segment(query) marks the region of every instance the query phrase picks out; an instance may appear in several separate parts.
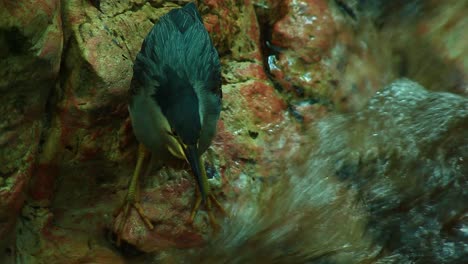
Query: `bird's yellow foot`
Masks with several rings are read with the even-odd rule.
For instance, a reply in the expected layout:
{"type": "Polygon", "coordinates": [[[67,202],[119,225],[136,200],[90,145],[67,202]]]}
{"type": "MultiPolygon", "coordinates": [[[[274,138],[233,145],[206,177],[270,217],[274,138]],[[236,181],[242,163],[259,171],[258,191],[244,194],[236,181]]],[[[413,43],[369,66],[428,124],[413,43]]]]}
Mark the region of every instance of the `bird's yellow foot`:
{"type": "MultiPolygon", "coordinates": [[[[212,210],[214,205],[222,214],[226,216],[227,215],[221,204],[217,201],[216,197],[211,193],[207,194],[206,199],[204,204],[208,215],[211,226],[213,227],[215,231],[218,231],[220,228],[219,224],[217,223],[212,210]]],[[[193,223],[195,217],[199,209],[202,202],[202,198],[199,192],[200,191],[196,191],[196,197],[194,206],[191,212],[190,218],[189,219],[189,223],[193,223]]]]}
{"type": "Polygon", "coordinates": [[[121,207],[117,210],[115,215],[116,217],[121,214],[123,213],[123,214],[118,224],[118,228],[116,232],[117,237],[117,241],[116,243],[119,247],[121,243],[122,233],[125,226],[128,221],[130,214],[132,208],[136,210],[142,220],[149,229],[153,229],[154,227],[150,220],[149,219],[145,214],[143,209],[137,198],[127,195],[127,197],[125,201],[121,207]]]}
{"type": "Polygon", "coordinates": [[[139,194],[139,185],[138,181],[143,162],[145,158],[146,154],[146,150],[142,144],[139,145],[138,153],[137,164],[132,177],[125,200],[123,204],[116,212],[115,217],[122,213],[123,214],[118,225],[117,234],[117,246],[120,246],[122,234],[124,227],[128,220],[132,207],[136,210],[142,220],[149,229],[153,229],[154,227],[147,216],[144,213],[144,211],[140,203],[139,194]]]}

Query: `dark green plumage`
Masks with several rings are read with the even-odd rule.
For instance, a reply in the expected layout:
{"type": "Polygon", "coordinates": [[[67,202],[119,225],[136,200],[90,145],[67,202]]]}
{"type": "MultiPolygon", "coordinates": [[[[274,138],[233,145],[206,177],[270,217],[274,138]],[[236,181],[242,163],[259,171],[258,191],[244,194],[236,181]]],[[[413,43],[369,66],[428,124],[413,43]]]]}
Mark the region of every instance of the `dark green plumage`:
{"type": "Polygon", "coordinates": [[[174,130],[173,132],[179,136],[185,144],[191,145],[196,144],[200,135],[201,125],[199,113],[199,106],[198,97],[195,92],[187,77],[178,76],[174,70],[170,67],[165,67],[164,70],[165,75],[168,76],[167,83],[163,82],[160,87],[153,96],[153,99],[157,101],[163,113],[166,117],[174,130]],[[170,87],[170,89],[162,88],[163,87],[170,87]]]}
{"type": "Polygon", "coordinates": [[[217,200],[210,193],[202,160],[200,156],[207,150],[215,134],[221,108],[221,78],[219,57],[194,3],[189,3],[182,8],[174,9],[159,19],[145,39],[134,63],[129,109],[135,135],[139,142],[156,154],[161,160],[166,161],[175,158],[188,160],[197,182],[201,200],[206,201],[207,197],[213,201],[217,200]]]}
{"type": "MultiPolygon", "coordinates": [[[[137,57],[134,66],[134,79],[135,86],[147,86],[153,89],[152,97],[157,103],[168,120],[175,133],[187,144],[195,144],[200,134],[202,115],[199,105],[200,101],[207,99],[199,96],[217,96],[221,101],[220,83],[220,66],[217,52],[213,46],[211,40],[193,3],[189,3],[181,9],[174,9],[160,19],[147,36],[137,57]]],[[[219,113],[219,109],[206,108],[206,110],[219,113]]]]}

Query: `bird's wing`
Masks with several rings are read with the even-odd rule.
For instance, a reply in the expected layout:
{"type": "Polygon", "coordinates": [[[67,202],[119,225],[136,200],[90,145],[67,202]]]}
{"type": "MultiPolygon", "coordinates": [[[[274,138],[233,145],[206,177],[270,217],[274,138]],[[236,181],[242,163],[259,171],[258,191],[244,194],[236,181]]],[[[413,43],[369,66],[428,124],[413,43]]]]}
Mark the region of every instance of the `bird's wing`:
{"type": "Polygon", "coordinates": [[[144,41],[141,50],[138,54],[134,66],[134,75],[135,83],[145,86],[150,86],[156,89],[165,89],[171,81],[166,74],[168,68],[177,73],[178,77],[189,84],[194,85],[199,82],[203,83],[202,88],[218,94],[221,81],[220,68],[220,64],[217,52],[212,43],[194,3],[190,3],[182,8],[172,10],[161,18],[155,25],[144,41]]]}
{"type": "Polygon", "coordinates": [[[133,93],[142,92],[158,101],[159,106],[168,119],[171,118],[165,114],[177,114],[188,118],[193,115],[193,108],[185,108],[181,103],[188,100],[198,100],[196,104],[201,118],[212,112],[219,112],[221,96],[221,83],[220,64],[218,54],[211,41],[210,37],[203,24],[201,17],[193,3],[189,3],[185,7],[171,10],[158,21],[144,40],[141,50],[137,56],[134,66],[134,77],[132,81],[132,87],[143,87],[137,89],[133,89],[133,93]],[[170,111],[164,107],[178,108],[178,111],[170,111]]]}

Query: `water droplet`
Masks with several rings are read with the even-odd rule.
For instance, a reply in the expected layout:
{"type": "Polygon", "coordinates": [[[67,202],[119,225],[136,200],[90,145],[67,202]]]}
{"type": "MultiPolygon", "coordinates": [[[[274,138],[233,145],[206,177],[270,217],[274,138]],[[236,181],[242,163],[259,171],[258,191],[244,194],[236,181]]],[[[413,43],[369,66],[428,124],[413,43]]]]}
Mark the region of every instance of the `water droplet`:
{"type": "Polygon", "coordinates": [[[279,69],[276,64],[276,56],[272,55],[271,55],[269,56],[268,57],[268,66],[270,70],[279,70],[279,69]]]}

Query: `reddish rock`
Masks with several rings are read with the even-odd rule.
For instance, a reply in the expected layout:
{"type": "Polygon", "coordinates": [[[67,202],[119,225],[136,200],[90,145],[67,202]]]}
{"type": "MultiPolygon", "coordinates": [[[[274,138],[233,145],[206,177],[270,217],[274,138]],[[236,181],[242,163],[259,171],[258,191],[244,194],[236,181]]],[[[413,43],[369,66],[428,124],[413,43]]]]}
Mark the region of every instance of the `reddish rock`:
{"type": "MultiPolygon", "coordinates": [[[[28,161],[37,160],[29,194],[31,199],[21,214],[30,220],[21,224],[21,230],[32,229],[35,233],[18,236],[18,255],[26,258],[55,259],[60,262],[79,263],[85,261],[103,262],[123,260],[109,249],[113,247],[104,235],[106,229],[113,230],[121,217],[113,218],[112,213],[120,206],[125,195],[128,181],[135,165],[137,143],[133,135],[127,112],[126,95],[131,75],[132,62],[153,22],[176,5],[167,2],[160,9],[143,2],[114,3],[103,1],[100,6],[101,12],[86,1],[67,1],[62,8],[63,25],[66,45],[63,55],[60,84],[53,97],[51,108],[56,114],[50,115],[39,157],[32,155],[28,161]],[[27,240],[38,244],[29,248],[27,240]],[[95,246],[88,248],[90,241],[97,241],[95,246]],[[65,260],[59,252],[65,252],[69,258],[65,260]]],[[[204,3],[201,7],[203,18],[221,54],[228,54],[229,60],[223,60],[223,77],[227,82],[224,88],[224,107],[217,135],[212,146],[203,157],[212,168],[214,191],[227,210],[242,193],[248,192],[259,172],[266,174],[275,169],[276,163],[272,162],[282,147],[271,144],[287,126],[292,134],[297,127],[285,125],[291,120],[285,118],[286,103],[270,84],[261,64],[260,31],[253,5],[249,2],[241,3],[212,1],[204,3]]],[[[133,210],[123,234],[123,240],[144,252],[169,252],[173,248],[189,248],[203,246],[210,238],[212,233],[205,210],[200,210],[193,226],[187,224],[194,197],[195,184],[187,168],[155,170],[142,184],[142,205],[155,226],[155,230],[148,230],[133,210]]],[[[25,174],[23,183],[16,185],[13,208],[17,211],[21,208],[27,177],[25,174]]],[[[46,41],[40,55],[51,60],[57,42],[46,41]]],[[[5,133],[5,142],[16,137],[5,133]]],[[[39,140],[39,128],[35,140],[39,140]]]]}
{"type": "Polygon", "coordinates": [[[53,163],[54,164],[39,164],[35,167],[34,176],[32,183],[33,188],[31,189],[30,194],[31,198],[36,201],[40,202],[41,201],[45,201],[47,205],[53,197],[53,193],[54,189],[55,181],[58,174],[58,169],[57,164],[53,163]]]}
{"type": "Polygon", "coordinates": [[[280,122],[283,115],[283,111],[285,110],[286,106],[285,102],[281,99],[272,86],[264,83],[256,81],[251,83],[247,84],[241,88],[241,92],[245,99],[248,105],[250,111],[257,120],[253,122],[260,122],[266,124],[274,124],[280,122]]]}
{"type": "MultiPolygon", "coordinates": [[[[51,132],[46,140],[47,150],[41,155],[36,178],[33,183],[31,195],[35,204],[48,206],[53,214],[53,221],[46,229],[66,233],[62,226],[73,226],[75,231],[89,233],[91,238],[102,239],[103,229],[113,229],[121,218],[111,219],[112,212],[121,205],[136,159],[136,142],[128,119],[126,96],[131,76],[132,61],[140,48],[142,40],[152,26],[152,22],[175,6],[169,3],[157,9],[149,4],[121,3],[111,8],[107,2],[102,4],[102,13],[87,2],[72,1],[64,3],[64,26],[67,45],[64,55],[60,96],[56,106],[57,115],[51,121],[51,132]],[[56,188],[50,188],[53,182],[56,188]]],[[[142,204],[146,212],[155,223],[155,229],[151,231],[146,228],[134,211],[124,230],[123,240],[144,252],[164,252],[173,248],[183,248],[199,246],[206,242],[206,238],[212,231],[206,220],[206,212],[200,211],[193,227],[186,223],[194,200],[194,183],[186,168],[166,169],[153,172],[142,186],[142,204]]],[[[237,60],[253,59],[257,62],[243,62],[244,67],[231,69],[228,73],[247,80],[253,78],[265,81],[266,77],[260,64],[259,31],[253,7],[240,5],[237,10],[245,16],[230,12],[226,9],[212,11],[217,14],[222,14],[228,19],[216,20],[209,14],[203,17],[214,25],[212,29],[220,28],[219,33],[213,32],[213,38],[221,47],[224,42],[237,60]],[[234,38],[226,28],[236,29],[239,23],[250,25],[239,30],[239,37],[234,38]]],[[[220,194],[220,201],[224,202],[224,196],[233,198],[242,190],[237,183],[232,185],[245,170],[252,170],[262,158],[263,141],[253,144],[250,134],[237,135],[232,133],[232,129],[241,123],[237,123],[223,131],[221,127],[219,136],[205,156],[205,160],[214,167],[219,188],[214,191],[220,194]]],[[[260,82],[245,91],[262,100],[276,99],[274,111],[282,111],[279,100],[270,86],[260,82]]],[[[225,101],[235,103],[236,109],[249,109],[247,97],[237,103],[238,96],[244,97],[241,92],[244,84],[238,84],[235,91],[225,93],[225,101]]],[[[83,247],[82,242],[78,239],[71,242],[43,232],[41,238],[47,250],[54,250],[49,246],[59,241],[83,247]]],[[[263,129],[271,122],[278,122],[279,118],[265,112],[256,123],[252,123],[252,130],[263,129]]],[[[251,122],[249,113],[244,111],[235,118],[251,122]]]]}
{"type": "Polygon", "coordinates": [[[320,61],[322,55],[326,54],[333,43],[333,36],[335,29],[334,23],[330,13],[327,1],[322,0],[294,1],[286,0],[288,11],[285,16],[274,24],[272,36],[272,44],[276,46],[294,51],[295,55],[306,63],[311,63],[320,61]]]}
{"type": "Polygon", "coordinates": [[[214,43],[221,55],[230,54],[233,60],[240,61],[250,61],[254,60],[258,62],[262,61],[260,49],[260,30],[254,8],[250,0],[239,1],[227,0],[216,1],[218,0],[211,0],[201,2],[200,8],[203,18],[205,24],[212,37],[214,43]],[[209,14],[205,14],[204,10],[209,10],[209,14]]]}
{"type": "Polygon", "coordinates": [[[334,43],[335,25],[327,1],[321,0],[317,1],[313,0],[309,1],[284,1],[285,11],[285,15],[273,24],[272,41],[273,49],[279,50],[279,54],[275,58],[273,55],[268,58],[268,66],[275,80],[284,88],[294,94],[294,87],[300,87],[304,94],[299,95],[309,97],[326,96],[329,90],[327,86],[330,78],[327,74],[328,68],[323,64],[322,59],[326,58],[329,54],[330,49],[334,43]]]}
{"type": "MultiPolygon", "coordinates": [[[[355,122],[347,116],[335,117],[316,125],[315,121],[329,113],[325,101],[333,101],[338,110],[341,105],[359,105],[352,100],[364,101],[364,94],[373,92],[385,78],[389,78],[386,48],[366,50],[358,45],[365,39],[331,17],[331,2],[323,0],[281,1],[268,0],[262,2],[223,0],[198,1],[203,20],[221,56],[223,81],[223,106],[216,136],[212,145],[204,155],[212,189],[231,218],[218,217],[223,230],[216,236],[208,223],[206,210],[200,210],[192,226],[187,223],[194,200],[195,183],[186,163],[175,163],[151,172],[147,178],[141,180],[141,205],[156,228],[149,230],[133,209],[121,235],[125,246],[116,249],[112,235],[122,218],[113,214],[121,205],[136,162],[137,144],[127,112],[127,91],[131,77],[133,61],[145,36],[158,18],[177,6],[174,2],[133,0],[129,1],[3,1],[0,5],[0,40],[0,76],[0,102],[0,170],[0,262],[89,263],[210,263],[258,261],[259,251],[264,262],[305,263],[290,257],[317,256],[325,261],[344,263],[377,259],[384,252],[368,231],[369,212],[356,196],[336,175],[352,176],[353,162],[338,172],[334,169],[344,151],[351,150],[348,160],[353,161],[356,152],[366,156],[380,137],[364,125],[379,111],[369,108],[369,118],[355,122]],[[124,254],[128,248],[146,253],[140,257],[130,257],[124,254]],[[307,129],[311,123],[318,130],[314,137],[307,129]],[[369,140],[354,131],[368,131],[369,140]],[[13,230],[18,213],[22,218],[13,230]],[[308,153],[314,148],[318,149],[315,156],[308,153]],[[356,52],[347,55],[344,47],[356,52]],[[271,43],[259,43],[269,39],[271,27],[271,43]],[[351,68],[362,75],[354,75],[351,68]]],[[[440,16],[428,16],[417,24],[417,36],[431,43],[444,57],[454,61],[457,69],[463,69],[463,41],[444,41],[458,38],[464,16],[451,9],[441,9],[440,16]]],[[[467,105],[462,98],[453,108],[454,97],[448,97],[437,106],[446,106],[448,113],[467,105]]],[[[436,113],[430,117],[444,117],[429,103],[445,96],[435,94],[427,101],[427,110],[436,113]]],[[[365,170],[361,176],[369,178],[362,190],[381,183],[365,170]]],[[[462,161],[455,148],[451,165],[444,168],[458,170],[462,161]]],[[[451,132],[449,141],[441,140],[442,145],[461,137],[457,132],[463,112],[451,132]]],[[[389,120],[400,121],[406,116],[392,115],[368,124],[388,124],[389,120]]],[[[394,140],[406,140],[395,133],[384,145],[391,149],[399,146],[394,140]]],[[[400,173],[393,173],[384,178],[398,184],[400,173]]],[[[425,119],[412,118],[403,128],[425,119]]],[[[389,227],[381,224],[382,231],[394,229],[392,220],[389,227]]],[[[406,112],[408,117],[420,113],[417,109],[406,112]]],[[[416,133],[407,133],[412,141],[417,143],[416,133]]],[[[417,158],[409,169],[421,167],[417,158]]],[[[406,185],[396,184],[403,195],[406,185]]]]}
{"type": "MultiPolygon", "coordinates": [[[[132,211],[122,233],[122,239],[141,250],[145,252],[157,252],[166,250],[172,248],[187,248],[199,246],[204,243],[204,239],[199,232],[200,229],[206,229],[208,224],[207,219],[203,219],[204,212],[200,211],[195,221],[193,226],[188,223],[192,205],[194,201],[194,185],[188,174],[181,171],[176,171],[170,170],[165,172],[176,174],[179,180],[166,183],[162,186],[155,188],[146,188],[141,197],[141,204],[147,217],[155,224],[154,229],[151,230],[147,228],[136,211],[132,211]]],[[[122,213],[115,219],[114,226],[114,230],[117,230],[122,219],[122,213]]],[[[158,175],[152,175],[152,177],[159,177],[163,176],[159,172],[158,175]]]]}
{"type": "MultiPolygon", "coordinates": [[[[89,236],[91,230],[78,230],[78,229],[64,226],[58,227],[53,225],[54,215],[42,208],[35,208],[27,206],[23,209],[23,215],[27,219],[19,224],[17,228],[21,234],[16,241],[17,252],[16,259],[21,263],[33,263],[39,260],[48,263],[125,263],[124,259],[106,245],[99,239],[95,239],[89,236]]],[[[79,224],[74,225],[79,227],[79,224]]]]}
{"type": "MultiPolygon", "coordinates": [[[[51,112],[43,119],[44,99],[39,106],[26,97],[27,109],[22,113],[17,105],[1,108],[2,112],[8,112],[8,124],[1,127],[0,144],[17,144],[21,146],[9,156],[0,156],[7,168],[0,167],[0,197],[9,206],[0,208],[0,213],[17,214],[22,206],[25,187],[30,184],[29,201],[22,210],[23,221],[18,225],[16,242],[19,259],[64,263],[137,263],[138,258],[125,258],[106,235],[106,231],[115,230],[122,216],[113,217],[112,213],[120,206],[135,165],[137,144],[128,117],[126,96],[132,72],[132,63],[144,37],[160,16],[178,5],[171,2],[151,1],[75,1],[63,1],[61,9],[44,0],[37,6],[54,19],[36,56],[51,63],[51,67],[38,67],[36,62],[31,63],[36,69],[33,76],[56,76],[60,63],[60,56],[64,58],[49,107],[51,112]],[[54,31],[63,16],[66,46],[63,54],[53,52],[61,47],[61,31],[54,31]],[[7,128],[16,126],[15,121],[34,124],[11,132],[7,128]],[[40,155],[36,154],[37,144],[42,137],[40,155]],[[43,131],[42,119],[48,120],[43,131]],[[90,2],[100,2],[99,9],[90,2]]],[[[233,224],[225,227],[220,240],[214,240],[218,252],[226,249],[228,241],[236,245],[236,238],[247,233],[254,242],[264,245],[265,253],[271,247],[266,241],[278,241],[268,236],[278,227],[296,241],[306,230],[308,239],[301,249],[311,249],[310,245],[320,245],[321,255],[327,255],[330,249],[346,248],[348,254],[354,250],[364,252],[372,241],[365,234],[366,213],[355,207],[353,194],[337,182],[331,168],[325,178],[319,166],[310,166],[312,158],[304,153],[315,139],[304,135],[303,124],[315,121],[328,113],[326,107],[309,98],[328,98],[339,85],[334,79],[327,60],[335,40],[336,25],[331,17],[327,1],[266,1],[273,9],[263,8],[272,25],[272,49],[278,47],[278,57],[269,59],[270,65],[263,65],[258,18],[252,1],[213,0],[200,3],[200,12],[221,56],[223,69],[223,108],[217,134],[210,149],[204,154],[214,191],[233,221],[219,217],[219,222],[233,224]],[[264,70],[265,66],[269,68],[275,82],[285,89],[275,89],[264,70]],[[296,174],[297,180],[312,174],[308,181],[288,182],[296,174]],[[340,237],[331,242],[322,238],[331,234],[340,237]],[[312,196],[321,205],[310,205],[312,196]],[[353,222],[356,226],[348,229],[347,222],[353,222]],[[307,217],[302,217],[303,209],[307,209],[307,217]],[[289,222],[297,224],[288,230],[289,222]]],[[[171,164],[175,167],[152,171],[141,183],[141,203],[145,212],[154,224],[155,230],[148,230],[134,210],[122,233],[125,243],[145,253],[145,260],[161,258],[166,262],[206,248],[214,238],[205,210],[200,210],[192,227],[187,222],[194,200],[195,183],[185,164],[171,164]]],[[[32,9],[17,8],[14,2],[9,2],[8,11],[15,15],[37,16],[32,9]]],[[[5,102],[15,101],[17,94],[6,94],[5,102]]],[[[274,244],[286,250],[292,243],[274,244]]],[[[11,229],[14,218],[9,217],[7,229],[11,229]]]]}
{"type": "Polygon", "coordinates": [[[238,78],[245,78],[246,80],[251,79],[257,79],[265,81],[267,81],[267,77],[265,73],[262,65],[255,63],[248,63],[244,66],[245,65],[238,65],[241,67],[236,67],[236,71],[234,72],[238,78]]]}

